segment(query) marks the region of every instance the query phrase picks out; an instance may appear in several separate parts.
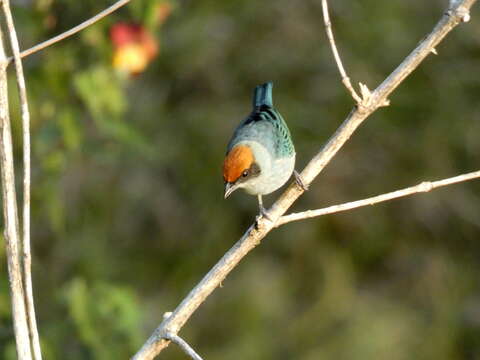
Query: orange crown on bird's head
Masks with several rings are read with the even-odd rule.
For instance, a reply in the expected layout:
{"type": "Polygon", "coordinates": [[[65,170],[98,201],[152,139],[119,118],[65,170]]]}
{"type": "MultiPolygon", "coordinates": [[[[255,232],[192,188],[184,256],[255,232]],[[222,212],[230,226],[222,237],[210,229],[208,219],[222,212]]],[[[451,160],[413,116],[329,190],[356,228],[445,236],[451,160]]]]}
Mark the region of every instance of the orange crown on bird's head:
{"type": "Polygon", "coordinates": [[[231,149],[227,155],[224,161],[223,168],[223,175],[225,182],[232,183],[236,182],[240,177],[245,170],[249,169],[254,161],[254,157],[252,151],[250,147],[245,145],[238,145],[231,149]]]}

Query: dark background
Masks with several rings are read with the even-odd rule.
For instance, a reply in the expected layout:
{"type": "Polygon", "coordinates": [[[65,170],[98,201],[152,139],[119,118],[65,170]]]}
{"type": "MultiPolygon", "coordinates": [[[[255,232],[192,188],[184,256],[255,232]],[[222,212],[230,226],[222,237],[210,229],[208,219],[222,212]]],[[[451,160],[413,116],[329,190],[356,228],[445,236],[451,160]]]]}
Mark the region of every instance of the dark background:
{"type": "MultiPolygon", "coordinates": [[[[302,169],[345,118],[354,104],[341,83],[324,32],[320,0],[236,1],[174,1],[171,17],[160,27],[150,27],[160,42],[160,55],[137,77],[120,76],[113,68],[109,27],[120,21],[133,21],[147,25],[148,11],[154,0],[134,0],[130,5],[73,37],[24,60],[32,122],[32,232],[34,291],[45,359],[125,359],[134,354],[159,323],[244,232],[257,214],[256,199],[238,191],[225,202],[221,169],[226,144],[235,126],[249,112],[253,87],[268,80],[274,81],[274,102],[289,124],[297,150],[297,169],[302,169]]],[[[191,318],[180,334],[206,359],[449,359],[480,359],[480,183],[473,181],[370,207],[291,224],[272,232],[233,272],[191,318]]],[[[444,178],[479,169],[480,14],[474,6],[471,22],[455,29],[437,49],[391,96],[391,106],[377,111],[364,124],[293,207],[294,211],[331,205],[383,193],[424,181],[444,178]]],[[[335,36],[346,67],[355,85],[360,81],[374,89],[430,31],[447,7],[447,1],[334,1],[330,4],[335,36]]],[[[104,9],[113,2],[93,0],[24,0],[12,8],[23,49],[66,30],[104,9]]],[[[14,359],[14,345],[4,245],[0,246],[0,358],[14,359]]],[[[18,165],[21,159],[21,133],[18,101],[11,71],[10,92],[18,165]]],[[[171,345],[160,357],[167,359],[186,359],[179,349],[171,345]]],[[[263,198],[268,206],[280,191],[263,198]]]]}

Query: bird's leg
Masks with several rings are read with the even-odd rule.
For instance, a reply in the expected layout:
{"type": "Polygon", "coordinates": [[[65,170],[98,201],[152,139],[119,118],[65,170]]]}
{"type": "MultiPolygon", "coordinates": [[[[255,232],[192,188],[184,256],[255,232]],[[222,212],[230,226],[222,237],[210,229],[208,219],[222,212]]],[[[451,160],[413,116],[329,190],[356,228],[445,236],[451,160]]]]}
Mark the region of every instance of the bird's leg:
{"type": "Polygon", "coordinates": [[[305,183],[302,178],[300,174],[295,170],[293,172],[295,179],[296,182],[299,187],[305,191],[308,191],[309,187],[309,185],[305,184],[305,183]]]}
{"type": "MultiPolygon", "coordinates": [[[[262,195],[260,194],[258,194],[258,200],[259,204],[260,216],[262,216],[266,218],[267,220],[272,221],[270,217],[269,216],[268,212],[266,210],[263,205],[262,195]]],[[[257,219],[258,221],[258,218],[257,219]]]]}

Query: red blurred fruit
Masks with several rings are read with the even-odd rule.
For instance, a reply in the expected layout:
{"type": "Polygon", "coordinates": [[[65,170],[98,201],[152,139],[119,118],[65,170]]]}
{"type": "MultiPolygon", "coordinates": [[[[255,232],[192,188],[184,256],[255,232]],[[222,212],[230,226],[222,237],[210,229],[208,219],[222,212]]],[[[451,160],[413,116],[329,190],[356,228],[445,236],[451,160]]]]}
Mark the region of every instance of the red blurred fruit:
{"type": "Polygon", "coordinates": [[[121,22],[112,26],[110,30],[110,37],[114,48],[113,61],[113,67],[123,72],[126,72],[132,75],[138,74],[144,71],[146,67],[155,57],[158,54],[159,46],[156,40],[150,32],[144,27],[138,24],[126,23],[121,22]]]}

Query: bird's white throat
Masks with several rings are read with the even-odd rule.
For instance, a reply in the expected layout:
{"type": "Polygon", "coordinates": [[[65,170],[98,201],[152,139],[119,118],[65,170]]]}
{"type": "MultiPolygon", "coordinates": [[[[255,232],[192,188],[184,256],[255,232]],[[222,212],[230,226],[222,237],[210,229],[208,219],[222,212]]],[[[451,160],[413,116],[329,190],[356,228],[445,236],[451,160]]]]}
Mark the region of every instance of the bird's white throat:
{"type": "Polygon", "coordinates": [[[293,173],[295,162],[295,154],[288,157],[274,158],[266,148],[258,142],[254,141],[243,141],[239,143],[250,147],[254,156],[256,162],[260,169],[260,175],[249,180],[243,183],[239,187],[243,188],[248,193],[254,195],[263,195],[268,194],[276,190],[286,183],[293,173]]]}

